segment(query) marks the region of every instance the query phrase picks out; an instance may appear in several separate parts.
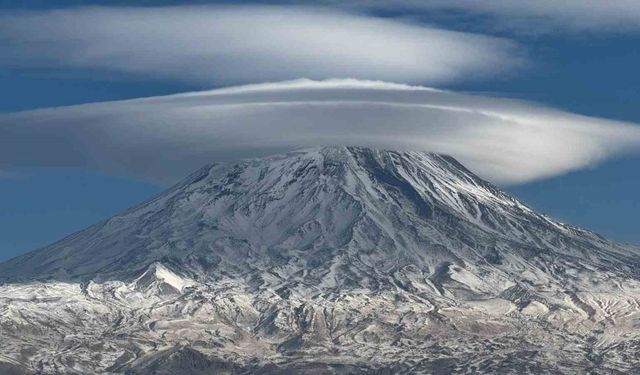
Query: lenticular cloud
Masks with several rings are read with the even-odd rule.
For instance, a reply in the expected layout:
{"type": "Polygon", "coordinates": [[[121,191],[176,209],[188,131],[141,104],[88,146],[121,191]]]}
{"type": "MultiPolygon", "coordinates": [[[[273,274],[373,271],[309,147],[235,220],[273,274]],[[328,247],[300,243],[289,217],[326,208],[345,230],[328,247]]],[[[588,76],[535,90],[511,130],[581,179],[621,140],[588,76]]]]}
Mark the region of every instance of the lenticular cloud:
{"type": "Polygon", "coordinates": [[[455,93],[422,87],[371,81],[346,80],[298,81],[243,86],[207,91],[141,99],[80,105],[0,115],[0,171],[32,166],[70,166],[94,169],[109,173],[126,175],[161,183],[171,183],[207,163],[262,155],[318,145],[355,145],[394,149],[422,150],[450,154],[481,176],[500,184],[516,184],[561,174],[592,165],[614,156],[640,149],[640,127],[630,124],[576,115],[519,101],[455,93]]]}
{"type": "Polygon", "coordinates": [[[390,19],[309,7],[245,6],[227,6],[140,7],[99,7],[16,13],[0,12],[0,64],[15,67],[88,69],[92,72],[117,72],[157,79],[231,84],[270,81],[306,77],[319,79],[335,77],[438,83],[491,75],[501,75],[526,64],[517,45],[511,41],[477,34],[450,31],[390,19]]]}

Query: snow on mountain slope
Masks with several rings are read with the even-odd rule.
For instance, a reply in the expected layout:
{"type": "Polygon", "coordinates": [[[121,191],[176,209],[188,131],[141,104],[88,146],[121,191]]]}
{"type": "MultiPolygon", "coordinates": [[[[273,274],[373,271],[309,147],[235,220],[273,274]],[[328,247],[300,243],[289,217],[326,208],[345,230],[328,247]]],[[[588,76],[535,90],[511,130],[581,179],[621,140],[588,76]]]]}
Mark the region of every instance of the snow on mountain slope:
{"type": "Polygon", "coordinates": [[[265,158],[209,165],[152,200],[47,247],[0,264],[0,359],[0,363],[30,372],[53,373],[61,372],[162,373],[207,373],[213,368],[230,373],[287,373],[305,371],[324,373],[449,373],[540,372],[630,371],[640,365],[632,350],[640,344],[637,330],[640,320],[639,249],[616,244],[590,232],[559,223],[532,210],[471,173],[450,157],[420,152],[395,152],[352,147],[322,147],[265,158]]]}

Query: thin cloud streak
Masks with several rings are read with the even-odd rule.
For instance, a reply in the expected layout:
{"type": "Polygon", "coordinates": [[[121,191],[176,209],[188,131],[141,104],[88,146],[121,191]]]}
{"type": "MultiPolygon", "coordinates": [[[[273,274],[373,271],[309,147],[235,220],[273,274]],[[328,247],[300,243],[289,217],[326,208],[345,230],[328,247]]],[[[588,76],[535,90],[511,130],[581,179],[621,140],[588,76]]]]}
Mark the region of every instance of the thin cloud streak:
{"type": "Polygon", "coordinates": [[[640,28],[640,2],[636,0],[617,0],[613,1],[597,0],[494,0],[488,1],[466,0],[351,0],[342,1],[326,0],[324,4],[341,7],[364,10],[388,10],[397,13],[406,12],[407,16],[421,12],[433,15],[438,12],[450,17],[463,15],[488,16],[493,18],[482,26],[488,29],[508,29],[530,33],[535,31],[544,33],[589,31],[598,32],[637,32],[640,28]]]}
{"type": "Polygon", "coordinates": [[[149,78],[213,84],[230,84],[273,81],[307,77],[317,79],[347,77],[436,84],[464,79],[501,75],[527,65],[521,49],[514,43],[504,39],[445,30],[393,20],[322,8],[254,5],[250,6],[196,6],[129,8],[123,7],[95,7],[36,12],[0,13],[0,65],[16,67],[84,69],[131,74],[149,78]]]}
{"type": "Polygon", "coordinates": [[[576,115],[515,100],[470,95],[413,86],[357,80],[333,80],[323,81],[297,80],[159,97],[48,109],[0,115],[0,170],[14,170],[21,167],[71,166],[92,169],[113,174],[125,175],[165,184],[174,182],[191,171],[211,162],[258,156],[318,145],[354,145],[439,152],[452,155],[483,177],[500,184],[519,184],[591,166],[612,157],[640,150],[640,127],[630,124],[576,115]]]}

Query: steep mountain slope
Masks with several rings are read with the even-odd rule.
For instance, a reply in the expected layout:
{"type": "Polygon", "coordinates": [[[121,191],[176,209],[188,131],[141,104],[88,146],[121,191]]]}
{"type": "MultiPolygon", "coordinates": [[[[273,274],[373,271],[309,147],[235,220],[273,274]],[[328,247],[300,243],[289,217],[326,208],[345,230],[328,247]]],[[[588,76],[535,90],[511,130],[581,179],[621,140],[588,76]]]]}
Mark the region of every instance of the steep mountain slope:
{"type": "Polygon", "coordinates": [[[199,373],[283,373],[301,371],[325,373],[449,373],[630,371],[640,364],[634,349],[638,347],[640,256],[638,249],[614,243],[590,232],[562,224],[537,213],[471,173],[450,157],[418,152],[398,152],[349,147],[324,147],[265,158],[206,166],[157,198],[50,246],[0,264],[0,364],[28,372],[199,373]]]}

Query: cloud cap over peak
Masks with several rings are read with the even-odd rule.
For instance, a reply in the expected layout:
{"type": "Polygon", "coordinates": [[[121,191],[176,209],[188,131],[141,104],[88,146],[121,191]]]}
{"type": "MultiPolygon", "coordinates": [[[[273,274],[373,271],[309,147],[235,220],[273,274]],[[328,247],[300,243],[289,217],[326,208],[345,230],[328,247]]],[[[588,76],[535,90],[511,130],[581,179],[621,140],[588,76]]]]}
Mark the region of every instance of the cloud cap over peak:
{"type": "Polygon", "coordinates": [[[122,174],[162,183],[171,183],[209,162],[257,156],[317,145],[350,145],[438,152],[452,155],[481,176],[500,184],[516,184],[561,174],[589,166],[622,153],[640,150],[640,127],[630,124],[576,115],[519,101],[463,94],[414,86],[357,80],[334,80],[322,81],[299,80],[290,82],[243,86],[193,93],[47,109],[0,115],[0,170],[34,166],[73,166],[100,170],[107,173],[122,174]]]}

